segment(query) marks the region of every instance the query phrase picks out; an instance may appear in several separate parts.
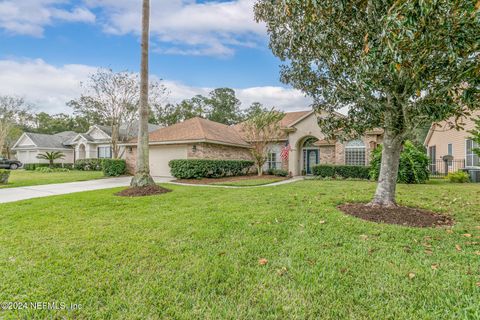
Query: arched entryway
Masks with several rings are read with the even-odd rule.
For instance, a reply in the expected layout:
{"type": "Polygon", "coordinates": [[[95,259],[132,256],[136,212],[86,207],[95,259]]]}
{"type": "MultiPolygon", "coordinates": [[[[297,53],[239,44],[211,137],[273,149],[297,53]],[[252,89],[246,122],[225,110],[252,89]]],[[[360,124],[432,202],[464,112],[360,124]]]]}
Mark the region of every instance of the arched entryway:
{"type": "Polygon", "coordinates": [[[312,168],[320,163],[320,149],[316,142],[318,142],[318,139],[312,136],[308,136],[303,139],[300,144],[301,148],[298,148],[301,150],[301,154],[302,174],[308,175],[313,174],[312,168]]]}
{"type": "Polygon", "coordinates": [[[80,144],[78,147],[78,158],[76,159],[85,159],[86,155],[86,151],[85,146],[84,144],[80,144]]]}

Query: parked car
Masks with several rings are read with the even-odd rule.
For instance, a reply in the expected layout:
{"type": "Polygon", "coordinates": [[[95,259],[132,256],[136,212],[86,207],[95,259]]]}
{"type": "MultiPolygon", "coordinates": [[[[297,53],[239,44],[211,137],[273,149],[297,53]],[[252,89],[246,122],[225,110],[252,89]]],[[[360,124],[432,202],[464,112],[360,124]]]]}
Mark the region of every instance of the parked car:
{"type": "Polygon", "coordinates": [[[20,161],[16,160],[11,160],[1,157],[0,158],[0,168],[14,170],[19,168],[23,165],[22,164],[20,161]]]}

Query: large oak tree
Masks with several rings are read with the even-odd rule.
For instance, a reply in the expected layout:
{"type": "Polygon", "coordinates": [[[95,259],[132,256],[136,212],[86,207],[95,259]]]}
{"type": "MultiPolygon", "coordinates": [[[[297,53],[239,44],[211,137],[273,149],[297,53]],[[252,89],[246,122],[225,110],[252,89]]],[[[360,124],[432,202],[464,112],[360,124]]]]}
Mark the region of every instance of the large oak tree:
{"type": "Polygon", "coordinates": [[[460,117],[479,106],[480,60],[480,1],[416,0],[358,0],[354,1],[338,0],[286,0],[282,1],[260,0],[255,5],[256,19],[266,23],[273,53],[286,63],[281,70],[281,81],[292,85],[313,98],[315,108],[325,111],[332,116],[322,117],[319,122],[325,132],[332,136],[341,132],[344,138],[362,134],[366,131],[375,128],[384,128],[384,144],[380,174],[377,189],[371,205],[380,206],[395,206],[395,193],[400,153],[404,142],[419,128],[452,116],[460,117]],[[338,117],[334,112],[348,106],[347,117],[338,117]]]}

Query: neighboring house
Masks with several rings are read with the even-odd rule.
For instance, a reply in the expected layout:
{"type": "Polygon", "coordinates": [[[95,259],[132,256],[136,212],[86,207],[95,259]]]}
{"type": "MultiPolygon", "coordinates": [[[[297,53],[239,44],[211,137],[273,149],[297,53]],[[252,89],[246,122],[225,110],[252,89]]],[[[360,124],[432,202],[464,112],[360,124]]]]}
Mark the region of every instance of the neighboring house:
{"type": "Polygon", "coordinates": [[[24,164],[35,163],[48,163],[48,160],[38,159],[37,156],[46,152],[58,151],[63,153],[65,155],[64,159],[55,160],[59,163],[73,163],[74,157],[74,153],[72,148],[69,143],[70,140],[78,134],[71,131],[65,131],[54,135],[33,133],[23,133],[14,145],[12,149],[16,152],[16,158],[24,164]]]}
{"type": "MultiPolygon", "coordinates": [[[[23,163],[43,163],[48,161],[36,159],[37,155],[46,151],[59,151],[65,154],[65,159],[57,161],[60,163],[73,163],[77,160],[91,158],[112,158],[111,135],[111,127],[98,125],[94,125],[85,133],[77,133],[69,131],[50,135],[46,134],[28,133],[24,133],[17,141],[12,149],[17,152],[17,159],[23,163]]],[[[137,122],[132,125],[120,127],[119,134],[120,141],[126,141],[136,135],[137,131],[137,122]]],[[[157,130],[160,126],[149,124],[149,131],[157,130]]],[[[120,147],[119,153],[119,157],[124,157],[125,153],[124,147],[120,147]]]]}
{"type": "MultiPolygon", "coordinates": [[[[289,171],[292,175],[311,174],[313,165],[323,164],[368,165],[371,151],[382,142],[382,134],[380,130],[368,132],[363,138],[342,143],[337,141],[328,141],[318,125],[317,116],[313,111],[302,111],[298,112],[287,112],[280,122],[281,134],[277,137],[276,142],[271,145],[265,169],[272,168],[281,168],[289,171]],[[280,155],[283,148],[289,144],[291,149],[287,160],[282,160],[280,155]]],[[[250,146],[242,131],[242,124],[229,126],[197,117],[168,127],[162,128],[150,133],[150,167],[152,176],[171,176],[168,161],[175,159],[251,159],[250,146]]],[[[127,146],[126,158],[128,167],[131,173],[135,167],[136,155],[136,143],[133,139],[127,146]]]]}
{"type": "Polygon", "coordinates": [[[424,144],[427,150],[430,160],[430,169],[432,173],[445,171],[443,157],[449,155],[453,157],[453,160],[447,162],[448,170],[450,172],[467,167],[480,167],[479,157],[472,150],[479,147],[471,138],[471,134],[468,132],[475,128],[474,118],[480,117],[480,110],[476,110],[471,116],[459,119],[463,127],[462,131],[451,128],[455,121],[454,117],[441,122],[432,124],[425,140],[424,144]]]}

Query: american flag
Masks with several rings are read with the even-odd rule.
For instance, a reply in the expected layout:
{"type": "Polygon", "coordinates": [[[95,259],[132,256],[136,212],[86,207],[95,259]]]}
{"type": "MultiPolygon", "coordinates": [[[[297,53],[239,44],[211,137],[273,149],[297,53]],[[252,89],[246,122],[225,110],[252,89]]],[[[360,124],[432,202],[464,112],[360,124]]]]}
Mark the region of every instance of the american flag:
{"type": "Polygon", "coordinates": [[[287,141],[284,147],[283,147],[280,155],[282,159],[286,161],[287,159],[288,161],[289,153],[291,149],[289,142],[287,141]]]}

